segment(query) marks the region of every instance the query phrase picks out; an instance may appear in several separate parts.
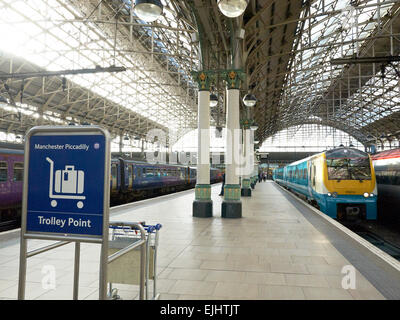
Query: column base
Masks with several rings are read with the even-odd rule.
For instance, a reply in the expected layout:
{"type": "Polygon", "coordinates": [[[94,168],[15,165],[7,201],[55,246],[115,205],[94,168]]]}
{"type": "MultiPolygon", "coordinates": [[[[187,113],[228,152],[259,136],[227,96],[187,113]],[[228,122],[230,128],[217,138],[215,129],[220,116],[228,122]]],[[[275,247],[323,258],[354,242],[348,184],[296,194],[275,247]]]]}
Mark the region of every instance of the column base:
{"type": "Polygon", "coordinates": [[[213,215],[213,201],[211,200],[195,200],[193,203],[193,217],[206,218],[212,217],[213,215]]]}
{"type": "Polygon", "coordinates": [[[224,218],[242,218],[242,205],[241,201],[225,201],[225,199],[222,203],[221,217],[224,218]]]}
{"type": "Polygon", "coordinates": [[[244,197],[251,197],[252,193],[251,189],[249,188],[242,188],[241,191],[241,196],[244,197]]]}

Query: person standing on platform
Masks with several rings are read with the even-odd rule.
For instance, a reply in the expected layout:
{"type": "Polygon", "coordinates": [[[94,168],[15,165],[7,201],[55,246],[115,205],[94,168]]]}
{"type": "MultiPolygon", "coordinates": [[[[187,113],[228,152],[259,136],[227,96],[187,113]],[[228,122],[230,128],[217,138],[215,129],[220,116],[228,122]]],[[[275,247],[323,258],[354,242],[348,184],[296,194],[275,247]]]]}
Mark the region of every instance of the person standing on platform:
{"type": "Polygon", "coordinates": [[[222,183],[221,191],[219,195],[219,196],[223,196],[224,194],[225,178],[225,171],[223,171],[222,176],[222,180],[223,178],[222,183]]]}
{"type": "Polygon", "coordinates": [[[262,180],[262,174],[263,173],[259,172],[258,177],[258,182],[260,183],[262,180]]]}
{"type": "Polygon", "coordinates": [[[265,182],[267,178],[267,173],[263,172],[263,182],[265,182]]]}

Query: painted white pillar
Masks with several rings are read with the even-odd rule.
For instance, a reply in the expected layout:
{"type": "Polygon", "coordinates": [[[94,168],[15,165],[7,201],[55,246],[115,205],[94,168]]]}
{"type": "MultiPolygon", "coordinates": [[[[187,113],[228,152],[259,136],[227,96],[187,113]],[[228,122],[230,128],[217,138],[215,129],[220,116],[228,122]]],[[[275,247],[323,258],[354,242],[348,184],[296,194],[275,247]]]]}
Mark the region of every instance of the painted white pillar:
{"type": "Polygon", "coordinates": [[[241,218],[242,214],[241,191],[239,183],[239,173],[240,153],[241,135],[239,115],[239,98],[240,92],[237,86],[234,85],[227,89],[227,98],[226,125],[227,131],[225,160],[226,168],[224,195],[224,201],[222,202],[221,215],[222,218],[241,218]]]}
{"type": "Polygon", "coordinates": [[[210,95],[209,91],[199,91],[198,96],[198,144],[197,167],[197,184],[204,185],[209,185],[210,183],[210,128],[210,95]]]}
{"type": "Polygon", "coordinates": [[[251,136],[252,132],[246,124],[242,130],[243,134],[243,156],[244,162],[242,165],[242,172],[241,197],[251,197],[251,190],[250,186],[251,182],[251,177],[253,169],[251,158],[251,136]]]}
{"type": "Polygon", "coordinates": [[[201,71],[197,74],[199,87],[198,98],[198,141],[197,164],[197,174],[195,190],[195,199],[193,203],[193,217],[212,217],[213,209],[211,197],[210,172],[210,123],[210,101],[209,78],[209,73],[201,71]]]}
{"type": "Polygon", "coordinates": [[[228,89],[227,92],[227,115],[226,126],[227,130],[226,145],[226,151],[228,163],[226,163],[226,185],[239,185],[239,180],[238,167],[237,163],[239,160],[240,129],[239,116],[239,95],[240,91],[237,89],[228,89]]]}

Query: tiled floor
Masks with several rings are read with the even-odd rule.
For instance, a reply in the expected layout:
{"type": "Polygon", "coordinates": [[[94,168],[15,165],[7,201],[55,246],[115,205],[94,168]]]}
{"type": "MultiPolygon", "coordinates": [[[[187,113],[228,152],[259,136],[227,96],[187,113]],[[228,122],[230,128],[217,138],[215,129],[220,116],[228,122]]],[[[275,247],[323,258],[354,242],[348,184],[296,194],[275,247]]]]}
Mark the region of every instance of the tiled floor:
{"type": "MultiPolygon", "coordinates": [[[[212,187],[212,196],[214,203],[214,217],[206,219],[192,217],[193,191],[185,192],[177,196],[155,199],[150,203],[130,209],[123,209],[120,214],[111,216],[111,220],[126,221],[145,221],[150,224],[163,223],[160,235],[158,262],[159,279],[157,287],[163,299],[385,299],[361,273],[356,272],[356,290],[344,290],[341,285],[344,276],[341,272],[343,267],[350,264],[313,225],[309,223],[293,205],[285,199],[281,191],[270,182],[264,182],[257,185],[251,198],[242,198],[243,206],[243,219],[221,219],[220,214],[222,199],[218,196],[220,185],[212,187]]],[[[29,259],[28,265],[26,299],[72,299],[74,244],[67,245],[29,259]],[[56,289],[46,288],[46,270],[43,266],[54,266],[56,289]]],[[[81,244],[81,269],[79,295],[79,299],[98,299],[98,275],[100,246],[93,244],[81,244]]],[[[0,299],[17,299],[19,240],[14,243],[0,248],[0,299]]],[[[123,300],[137,298],[138,286],[116,285],[123,300]]],[[[44,241],[30,240],[30,249],[44,245],[44,241]]]]}

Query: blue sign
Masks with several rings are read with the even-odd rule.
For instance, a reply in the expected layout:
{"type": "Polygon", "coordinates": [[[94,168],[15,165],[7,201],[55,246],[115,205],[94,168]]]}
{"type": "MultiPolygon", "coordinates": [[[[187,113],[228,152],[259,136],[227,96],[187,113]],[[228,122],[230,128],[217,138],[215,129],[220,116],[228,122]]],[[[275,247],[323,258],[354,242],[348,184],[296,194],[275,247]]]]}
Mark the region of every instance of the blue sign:
{"type": "Polygon", "coordinates": [[[77,235],[102,236],[103,232],[105,161],[106,137],[100,134],[86,135],[33,135],[29,141],[29,154],[26,231],[77,235]]]}

